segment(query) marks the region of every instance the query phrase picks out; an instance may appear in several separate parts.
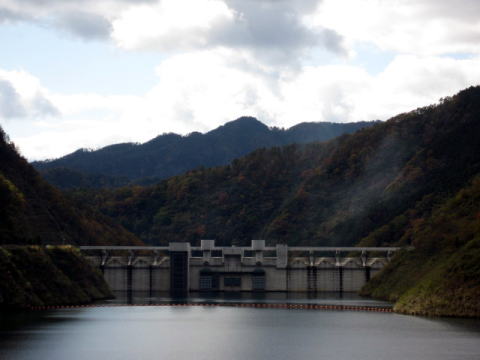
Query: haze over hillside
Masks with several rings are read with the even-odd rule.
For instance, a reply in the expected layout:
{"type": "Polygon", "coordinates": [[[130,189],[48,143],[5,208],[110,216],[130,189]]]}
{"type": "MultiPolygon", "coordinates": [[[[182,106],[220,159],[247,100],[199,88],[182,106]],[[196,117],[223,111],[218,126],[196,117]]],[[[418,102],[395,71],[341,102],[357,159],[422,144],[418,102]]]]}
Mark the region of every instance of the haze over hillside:
{"type": "Polygon", "coordinates": [[[373,122],[339,123],[302,123],[287,129],[270,128],[253,117],[242,117],[204,134],[196,132],[185,136],[174,134],[161,135],[143,144],[126,143],[113,145],[94,151],[90,151],[82,149],[58,159],[32,163],[48,181],[61,188],[88,187],[114,187],[124,185],[130,182],[153,183],[198,167],[210,167],[228,164],[233,159],[247,154],[255,149],[316,141],[325,141],[346,133],[350,133],[374,123],[373,122]]]}
{"type": "MultiPolygon", "coordinates": [[[[164,244],[170,241],[196,241],[202,238],[214,238],[224,244],[245,244],[255,237],[292,244],[353,245],[382,225],[387,223],[422,201],[432,205],[432,197],[438,199],[451,194],[467,184],[480,169],[480,144],[478,140],[479,88],[472,88],[439,105],[418,109],[348,135],[343,135],[328,142],[260,149],[223,167],[196,170],[174,177],[149,187],[127,187],[113,192],[99,192],[99,205],[105,213],[116,218],[145,241],[155,244],[164,244]]],[[[391,238],[379,242],[393,242],[391,238]]]]}
{"type": "Polygon", "coordinates": [[[437,105],[414,110],[349,135],[343,135],[328,142],[260,149],[223,167],[196,170],[165,180],[154,186],[144,187],[135,186],[105,191],[78,191],[73,194],[79,202],[88,203],[115,219],[146,242],[153,244],[165,244],[171,241],[189,241],[196,244],[200,239],[216,239],[219,244],[245,245],[252,239],[265,239],[272,243],[287,243],[291,245],[366,245],[370,246],[413,245],[415,250],[400,254],[363,293],[397,302],[397,310],[411,313],[445,315],[479,316],[480,278],[480,144],[480,87],[471,87],[437,105]]]}

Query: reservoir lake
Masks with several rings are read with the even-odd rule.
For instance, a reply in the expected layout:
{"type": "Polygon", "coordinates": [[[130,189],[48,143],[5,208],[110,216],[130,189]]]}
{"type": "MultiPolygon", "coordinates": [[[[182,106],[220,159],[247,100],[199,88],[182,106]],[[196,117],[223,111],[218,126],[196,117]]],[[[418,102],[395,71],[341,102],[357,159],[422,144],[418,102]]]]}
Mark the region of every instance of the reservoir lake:
{"type": "Polygon", "coordinates": [[[338,310],[320,310],[234,307],[230,306],[202,306],[202,303],[288,303],[372,306],[385,307],[387,303],[366,299],[353,295],[324,294],[311,297],[288,294],[212,296],[193,294],[184,299],[171,299],[165,294],[120,294],[106,306],[36,311],[18,314],[0,313],[0,360],[122,360],[173,359],[238,360],[271,359],[394,360],[444,360],[480,359],[480,321],[471,319],[425,318],[392,313],[338,310]],[[132,306],[128,304],[164,304],[176,301],[195,303],[199,306],[132,306]]]}

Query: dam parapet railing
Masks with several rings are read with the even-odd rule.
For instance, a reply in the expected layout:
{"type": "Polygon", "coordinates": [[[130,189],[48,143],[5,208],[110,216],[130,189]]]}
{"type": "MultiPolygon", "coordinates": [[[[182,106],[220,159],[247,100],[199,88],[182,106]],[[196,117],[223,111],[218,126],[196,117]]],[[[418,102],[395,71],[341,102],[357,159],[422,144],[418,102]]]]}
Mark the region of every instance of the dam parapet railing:
{"type": "Polygon", "coordinates": [[[177,292],[200,291],[220,291],[224,292],[257,291],[315,292],[331,291],[336,292],[356,292],[389,262],[393,253],[401,249],[400,247],[313,247],[309,246],[293,247],[283,244],[272,246],[265,246],[265,240],[252,240],[251,246],[216,246],[215,240],[201,240],[200,246],[192,246],[187,242],[173,242],[166,246],[81,246],[80,250],[96,267],[100,268],[112,290],[125,291],[164,291],[177,292]]]}

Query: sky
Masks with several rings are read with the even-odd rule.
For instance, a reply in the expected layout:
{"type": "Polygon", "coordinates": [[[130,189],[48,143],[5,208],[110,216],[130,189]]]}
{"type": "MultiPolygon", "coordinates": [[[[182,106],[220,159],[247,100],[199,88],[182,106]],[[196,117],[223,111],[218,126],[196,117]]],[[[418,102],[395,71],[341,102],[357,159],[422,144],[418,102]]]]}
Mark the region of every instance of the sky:
{"type": "Polygon", "coordinates": [[[469,86],[480,84],[480,1],[476,0],[0,0],[0,124],[27,160],[56,158],[81,148],[95,149],[109,144],[123,142],[143,142],[166,132],[185,134],[195,131],[206,132],[241,116],[254,116],[267,125],[287,128],[301,122],[321,121],[344,122],[387,119],[397,114],[434,103],[469,86]]]}

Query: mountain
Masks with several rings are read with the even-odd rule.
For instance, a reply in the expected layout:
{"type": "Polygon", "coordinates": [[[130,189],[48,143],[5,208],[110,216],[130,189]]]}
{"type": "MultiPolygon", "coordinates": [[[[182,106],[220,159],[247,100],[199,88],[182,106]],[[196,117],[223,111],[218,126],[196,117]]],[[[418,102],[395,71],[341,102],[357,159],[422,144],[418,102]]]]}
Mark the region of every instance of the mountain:
{"type": "MultiPolygon", "coordinates": [[[[55,167],[41,172],[42,177],[49,183],[60,189],[91,188],[112,188],[126,186],[132,182],[127,177],[118,177],[99,174],[91,174],[78,171],[63,167],[55,167]]],[[[159,179],[147,179],[137,180],[137,184],[148,184],[159,179]]]]}
{"type": "MultiPolygon", "coordinates": [[[[224,244],[246,244],[253,238],[263,238],[276,242],[287,242],[291,244],[350,245],[361,242],[376,245],[384,243],[408,244],[408,239],[399,237],[396,231],[384,231],[383,235],[374,232],[416,206],[428,209],[462,188],[480,171],[480,143],[476,137],[480,130],[478,88],[471,88],[442,103],[399,115],[386,122],[362,129],[353,134],[343,135],[328,142],[260,149],[225,166],[207,169],[202,168],[165,180],[154,186],[135,186],[85,195],[85,201],[96,202],[102,212],[120,221],[124,226],[147,242],[155,244],[165,244],[169,241],[196,241],[202,238],[214,238],[224,244]]],[[[396,219],[401,227],[409,218],[396,219]]]]}
{"type": "Polygon", "coordinates": [[[396,116],[389,120],[327,142],[260,149],[225,166],[208,169],[199,169],[165,180],[154,186],[133,186],[104,191],[77,191],[72,194],[79,201],[88,202],[105,214],[115,219],[148,243],[165,244],[170,241],[188,241],[195,243],[204,238],[216,239],[219,244],[245,245],[253,238],[262,238],[272,243],[283,242],[292,245],[414,245],[414,250],[401,251],[386,268],[363,289],[363,294],[396,302],[395,311],[413,314],[480,317],[480,146],[480,87],[471,87],[439,103],[396,116]]]}
{"type": "Polygon", "coordinates": [[[58,190],[46,182],[28,162],[20,156],[2,129],[0,129],[0,245],[9,244],[107,244],[142,244],[139,239],[109,218],[82,205],[76,206],[58,190]]]}
{"type": "Polygon", "coordinates": [[[374,123],[375,122],[339,123],[303,123],[286,130],[268,127],[253,117],[242,117],[204,134],[196,132],[183,136],[172,134],[161,135],[143,144],[126,143],[113,145],[94,151],[82,149],[58,159],[32,163],[49,182],[63,189],[83,187],[99,188],[104,187],[117,187],[133,182],[141,184],[152,184],[169,177],[200,167],[210,167],[229,164],[233,159],[247,154],[256,149],[296,143],[304,143],[314,141],[324,141],[346,133],[350,133],[374,123]]]}

